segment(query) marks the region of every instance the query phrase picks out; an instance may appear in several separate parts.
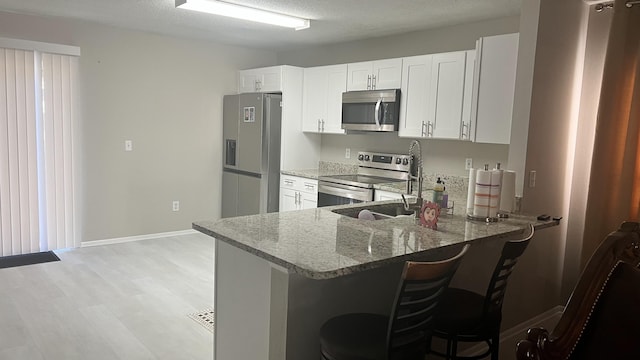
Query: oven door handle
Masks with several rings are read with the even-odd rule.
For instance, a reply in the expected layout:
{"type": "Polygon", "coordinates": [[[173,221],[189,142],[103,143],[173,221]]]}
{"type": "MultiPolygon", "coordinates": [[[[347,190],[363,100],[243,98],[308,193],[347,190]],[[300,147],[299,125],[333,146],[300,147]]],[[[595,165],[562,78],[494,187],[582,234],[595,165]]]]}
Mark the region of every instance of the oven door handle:
{"type": "Polygon", "coordinates": [[[318,193],[322,193],[336,196],[346,198],[358,200],[363,201],[372,201],[372,189],[368,189],[351,186],[347,185],[331,183],[325,183],[319,182],[318,187],[318,193]]]}

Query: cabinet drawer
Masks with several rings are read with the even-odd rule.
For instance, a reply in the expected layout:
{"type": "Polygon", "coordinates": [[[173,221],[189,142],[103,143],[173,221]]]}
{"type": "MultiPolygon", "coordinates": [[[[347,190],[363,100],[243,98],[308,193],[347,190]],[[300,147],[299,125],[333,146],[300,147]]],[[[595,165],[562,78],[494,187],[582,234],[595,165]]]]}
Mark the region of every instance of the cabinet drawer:
{"type": "Polygon", "coordinates": [[[294,189],[292,190],[313,194],[317,194],[317,180],[313,179],[306,178],[288,175],[281,175],[280,184],[280,188],[294,189]]]}

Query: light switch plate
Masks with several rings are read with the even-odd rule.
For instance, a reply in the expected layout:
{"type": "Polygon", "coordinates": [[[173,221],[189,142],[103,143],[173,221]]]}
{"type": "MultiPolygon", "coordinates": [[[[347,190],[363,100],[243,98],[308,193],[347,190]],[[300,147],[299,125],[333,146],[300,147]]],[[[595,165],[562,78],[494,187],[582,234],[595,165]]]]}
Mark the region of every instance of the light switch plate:
{"type": "Polygon", "coordinates": [[[132,151],[132,140],[125,140],[125,151],[132,151]]]}
{"type": "Polygon", "coordinates": [[[535,188],[536,184],[536,172],[535,170],[531,170],[529,173],[529,187],[531,188],[535,188]]]}

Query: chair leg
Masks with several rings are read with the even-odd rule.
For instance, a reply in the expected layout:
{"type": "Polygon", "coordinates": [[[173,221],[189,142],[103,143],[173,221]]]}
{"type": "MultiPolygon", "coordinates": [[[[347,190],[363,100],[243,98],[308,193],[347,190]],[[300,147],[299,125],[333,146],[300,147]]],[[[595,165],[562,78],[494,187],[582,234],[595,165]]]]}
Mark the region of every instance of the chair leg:
{"type": "Polygon", "coordinates": [[[456,360],[457,358],[457,344],[458,342],[456,338],[455,337],[452,341],[452,349],[451,347],[452,357],[449,359],[456,360]]]}
{"type": "Polygon", "coordinates": [[[491,341],[491,359],[494,360],[498,360],[499,358],[499,333],[494,335],[491,341]]]}

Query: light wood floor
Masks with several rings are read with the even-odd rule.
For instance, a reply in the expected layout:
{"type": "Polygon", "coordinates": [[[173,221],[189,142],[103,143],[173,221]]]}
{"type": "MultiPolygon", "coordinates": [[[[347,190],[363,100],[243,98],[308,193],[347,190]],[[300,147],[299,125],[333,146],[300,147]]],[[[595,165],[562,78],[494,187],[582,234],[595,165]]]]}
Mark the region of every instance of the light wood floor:
{"type": "Polygon", "coordinates": [[[213,335],[187,315],[213,307],[213,261],[214,249],[213,238],[200,234],[82,248],[56,252],[62,261],[0,270],[0,359],[29,360],[168,359],[213,360],[213,335]]]}

